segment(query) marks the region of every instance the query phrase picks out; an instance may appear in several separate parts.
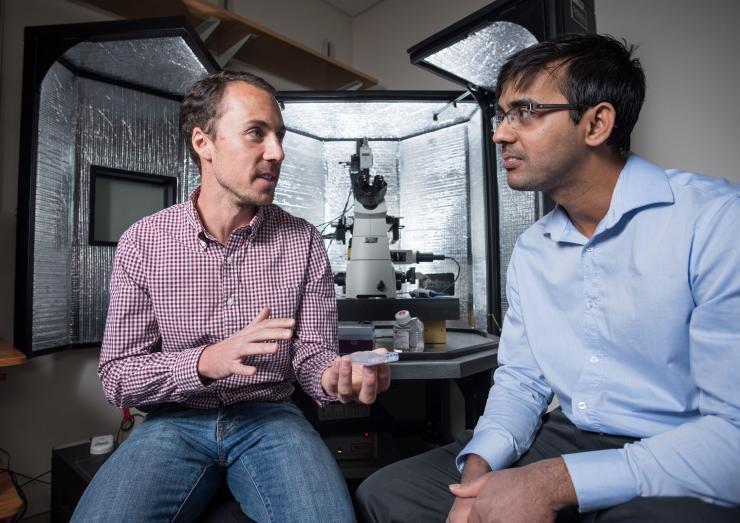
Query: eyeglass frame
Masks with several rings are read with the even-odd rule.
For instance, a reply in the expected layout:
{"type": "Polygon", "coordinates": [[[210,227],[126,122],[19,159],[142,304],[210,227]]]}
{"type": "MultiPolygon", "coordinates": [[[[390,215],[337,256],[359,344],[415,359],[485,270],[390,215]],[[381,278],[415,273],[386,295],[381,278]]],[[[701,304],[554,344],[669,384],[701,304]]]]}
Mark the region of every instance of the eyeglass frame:
{"type": "Polygon", "coordinates": [[[492,133],[494,133],[501,124],[503,124],[504,118],[511,127],[512,123],[512,119],[518,119],[518,117],[509,114],[515,111],[524,108],[528,111],[537,114],[536,111],[544,109],[555,110],[576,110],[581,107],[573,104],[553,103],[548,103],[544,104],[540,103],[529,102],[527,103],[519,104],[511,108],[505,112],[497,112],[492,116],[490,120],[492,128],[492,133]],[[497,119],[499,120],[497,124],[497,119]]]}

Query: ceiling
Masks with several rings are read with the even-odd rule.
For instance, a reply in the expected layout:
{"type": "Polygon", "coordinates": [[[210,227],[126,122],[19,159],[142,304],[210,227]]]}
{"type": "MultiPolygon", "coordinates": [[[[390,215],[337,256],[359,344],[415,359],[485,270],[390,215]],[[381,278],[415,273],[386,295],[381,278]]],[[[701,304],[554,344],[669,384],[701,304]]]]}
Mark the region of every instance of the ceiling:
{"type": "Polygon", "coordinates": [[[384,0],[323,0],[324,2],[333,6],[341,11],[345,14],[351,17],[355,17],[363,13],[384,0]]]}

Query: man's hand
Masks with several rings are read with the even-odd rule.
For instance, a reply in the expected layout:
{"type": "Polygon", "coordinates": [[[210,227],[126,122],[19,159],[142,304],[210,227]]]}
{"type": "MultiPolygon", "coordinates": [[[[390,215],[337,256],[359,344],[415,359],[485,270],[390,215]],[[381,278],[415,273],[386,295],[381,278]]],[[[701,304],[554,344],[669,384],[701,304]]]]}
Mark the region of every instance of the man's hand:
{"type": "MultiPolygon", "coordinates": [[[[469,454],[465,459],[465,463],[461,480],[461,485],[466,485],[482,477],[491,471],[487,462],[481,456],[474,454],[469,454]]],[[[467,523],[476,497],[457,497],[456,495],[455,500],[446,520],[446,523],[467,523]]],[[[454,492],[451,487],[451,491],[454,492]]]]}
{"type": "Polygon", "coordinates": [[[523,467],[490,472],[468,483],[460,485],[450,485],[450,490],[458,499],[473,500],[468,519],[470,523],[496,522],[517,523],[521,522],[546,523],[554,521],[557,513],[560,509],[577,503],[576,494],[566,467],[562,457],[540,461],[523,467]]]}
{"type": "Polygon", "coordinates": [[[275,353],[278,348],[277,340],[288,340],[292,338],[295,319],[285,318],[268,319],[271,313],[271,309],[264,307],[253,322],[223,341],[207,347],[202,351],[197,366],[197,371],[201,377],[214,380],[222,379],[232,375],[253,376],[257,371],[256,367],[250,365],[244,360],[250,356],[275,353]]]}
{"type": "MultiPolygon", "coordinates": [[[[375,400],[378,393],[387,390],[390,385],[390,368],[388,363],[374,366],[365,366],[352,363],[350,356],[343,356],[335,359],[330,367],[325,370],[321,377],[321,384],[326,394],[337,397],[341,403],[348,403],[352,401],[357,401],[363,404],[372,404],[375,400]]],[[[386,349],[376,349],[372,352],[382,353],[387,352],[386,349]]]]}

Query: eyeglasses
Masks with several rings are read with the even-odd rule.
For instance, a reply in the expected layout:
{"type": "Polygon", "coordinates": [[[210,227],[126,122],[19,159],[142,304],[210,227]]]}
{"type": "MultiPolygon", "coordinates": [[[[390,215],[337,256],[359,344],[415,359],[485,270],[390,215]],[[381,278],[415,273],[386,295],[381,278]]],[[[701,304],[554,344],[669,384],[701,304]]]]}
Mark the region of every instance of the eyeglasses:
{"type": "Polygon", "coordinates": [[[573,110],[579,108],[571,104],[548,104],[528,103],[511,108],[509,111],[503,112],[497,111],[491,119],[492,129],[494,133],[505,119],[512,129],[517,130],[532,124],[536,119],[540,110],[573,110]]]}

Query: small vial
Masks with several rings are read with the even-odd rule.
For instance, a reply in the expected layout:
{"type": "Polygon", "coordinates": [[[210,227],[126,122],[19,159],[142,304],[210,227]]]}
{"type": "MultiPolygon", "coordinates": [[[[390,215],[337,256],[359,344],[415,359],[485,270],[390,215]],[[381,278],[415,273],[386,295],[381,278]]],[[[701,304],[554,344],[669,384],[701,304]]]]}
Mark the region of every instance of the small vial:
{"type": "Polygon", "coordinates": [[[408,310],[401,310],[395,315],[394,334],[394,350],[401,351],[420,352],[424,350],[424,343],[423,339],[424,331],[423,324],[418,318],[412,317],[408,310]]]}

